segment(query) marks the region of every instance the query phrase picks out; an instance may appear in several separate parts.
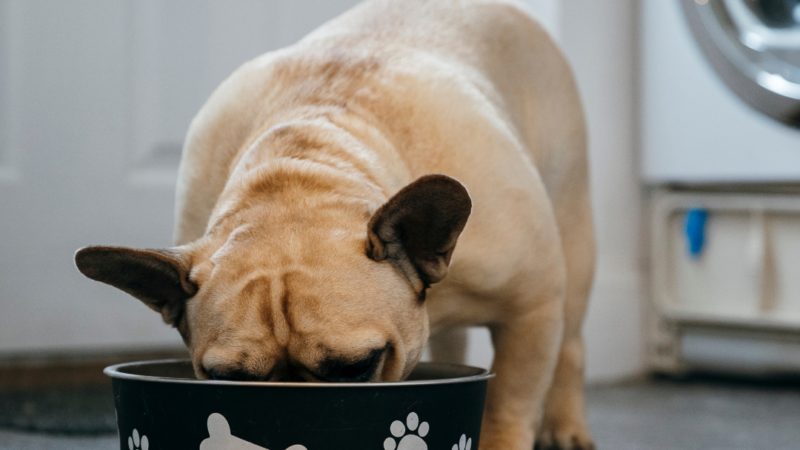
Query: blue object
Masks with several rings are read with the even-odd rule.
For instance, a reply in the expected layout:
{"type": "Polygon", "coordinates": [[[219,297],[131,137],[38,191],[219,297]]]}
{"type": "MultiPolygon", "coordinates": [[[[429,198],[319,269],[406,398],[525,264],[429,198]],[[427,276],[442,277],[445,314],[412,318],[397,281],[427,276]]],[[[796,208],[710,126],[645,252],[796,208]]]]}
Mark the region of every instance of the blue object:
{"type": "Polygon", "coordinates": [[[702,252],[705,241],[705,226],[708,214],[707,210],[701,209],[690,209],[686,211],[685,230],[690,258],[694,259],[698,258],[702,252]]]}

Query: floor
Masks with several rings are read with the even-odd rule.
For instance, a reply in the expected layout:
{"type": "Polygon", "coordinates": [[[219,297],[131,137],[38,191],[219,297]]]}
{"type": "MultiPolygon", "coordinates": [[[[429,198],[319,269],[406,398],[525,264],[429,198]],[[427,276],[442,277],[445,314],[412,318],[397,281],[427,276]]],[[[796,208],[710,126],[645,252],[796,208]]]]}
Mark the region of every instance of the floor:
{"type": "MultiPolygon", "coordinates": [[[[792,450],[800,449],[800,383],[757,383],[706,378],[681,381],[661,379],[642,380],[610,385],[592,386],[587,389],[587,403],[590,423],[594,434],[598,450],[753,450],[759,449],[792,450]]],[[[115,435],[87,436],[55,436],[0,429],[0,449],[115,450],[118,441],[115,435]]]]}
{"type": "Polygon", "coordinates": [[[800,449],[800,386],[796,383],[749,383],[738,381],[701,379],[688,381],[658,380],[641,381],[615,385],[590,387],[587,392],[587,403],[590,422],[598,450],[795,450],[800,449]]]}

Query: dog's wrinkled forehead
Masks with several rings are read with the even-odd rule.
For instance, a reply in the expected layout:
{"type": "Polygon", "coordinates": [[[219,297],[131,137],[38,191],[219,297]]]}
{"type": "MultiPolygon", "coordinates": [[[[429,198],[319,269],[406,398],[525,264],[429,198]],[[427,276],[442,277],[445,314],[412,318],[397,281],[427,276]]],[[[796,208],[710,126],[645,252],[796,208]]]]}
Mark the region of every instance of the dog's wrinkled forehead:
{"type": "Polygon", "coordinates": [[[297,272],[288,272],[278,276],[262,275],[257,275],[249,279],[234,299],[229,299],[228,302],[245,303],[251,304],[256,311],[249,311],[250,316],[256,318],[265,329],[264,332],[269,334],[280,346],[287,346],[290,331],[293,326],[292,313],[290,309],[290,293],[289,284],[291,277],[298,276],[297,272]]]}
{"type": "Polygon", "coordinates": [[[357,236],[344,229],[328,229],[313,233],[293,233],[283,230],[268,236],[246,225],[235,230],[209,260],[213,266],[202,304],[197,306],[205,310],[200,312],[223,329],[235,328],[235,334],[250,333],[253,339],[269,339],[285,347],[292,335],[300,334],[306,336],[324,331],[334,337],[338,331],[347,332],[374,315],[375,309],[398,303],[386,297],[407,295],[409,289],[388,264],[379,264],[365,256],[365,235],[357,236]]]}
{"type": "MultiPolygon", "coordinates": [[[[235,323],[246,323],[257,326],[266,338],[273,340],[282,347],[288,346],[290,338],[293,334],[308,335],[314,333],[322,323],[341,315],[336,313],[337,309],[332,307],[336,303],[346,303],[345,299],[337,299],[335,289],[326,285],[324,275],[306,271],[298,268],[275,272],[254,274],[245,281],[240,289],[231,297],[221,301],[223,308],[231,307],[248,315],[248,320],[234,320],[235,323]]],[[[343,320],[339,317],[336,322],[343,320]]],[[[326,324],[327,329],[332,325],[326,324]]]]}
{"type": "Polygon", "coordinates": [[[326,227],[294,223],[257,227],[246,224],[235,229],[229,234],[225,243],[211,255],[210,261],[215,267],[219,265],[236,266],[237,270],[250,272],[262,269],[276,270],[296,266],[302,266],[311,269],[315,267],[324,267],[336,258],[357,256],[364,257],[364,243],[366,239],[366,231],[356,231],[339,227],[326,227]]]}

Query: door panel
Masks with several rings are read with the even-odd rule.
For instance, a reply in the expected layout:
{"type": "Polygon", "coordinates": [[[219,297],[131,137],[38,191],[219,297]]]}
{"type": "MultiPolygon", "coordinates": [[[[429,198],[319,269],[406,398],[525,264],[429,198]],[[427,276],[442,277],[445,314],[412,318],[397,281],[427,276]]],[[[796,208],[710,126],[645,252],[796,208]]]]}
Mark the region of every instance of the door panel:
{"type": "Polygon", "coordinates": [[[157,248],[171,245],[174,185],[182,140],[191,119],[214,88],[239,65],[265,51],[289,44],[328,19],[358,2],[354,0],[290,0],[276,1],[240,0],[111,1],[69,0],[0,0],[0,255],[0,352],[110,347],[180,345],[178,334],[162,323],[157,315],[124,293],[82,277],[71,262],[75,250],[83,245],[102,244],[157,248]]]}

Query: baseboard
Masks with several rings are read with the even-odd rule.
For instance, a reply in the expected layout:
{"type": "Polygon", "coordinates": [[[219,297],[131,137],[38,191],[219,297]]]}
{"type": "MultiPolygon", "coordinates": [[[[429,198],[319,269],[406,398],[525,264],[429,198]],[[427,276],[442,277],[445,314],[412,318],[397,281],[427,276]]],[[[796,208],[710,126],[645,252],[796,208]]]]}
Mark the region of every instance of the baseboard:
{"type": "Polygon", "coordinates": [[[0,353],[0,390],[68,386],[81,386],[99,384],[110,384],[110,379],[103,374],[103,369],[108,366],[125,362],[160,359],[187,358],[189,354],[185,348],[173,348],[145,349],[103,349],[81,350],[61,350],[13,353],[0,353]]]}

